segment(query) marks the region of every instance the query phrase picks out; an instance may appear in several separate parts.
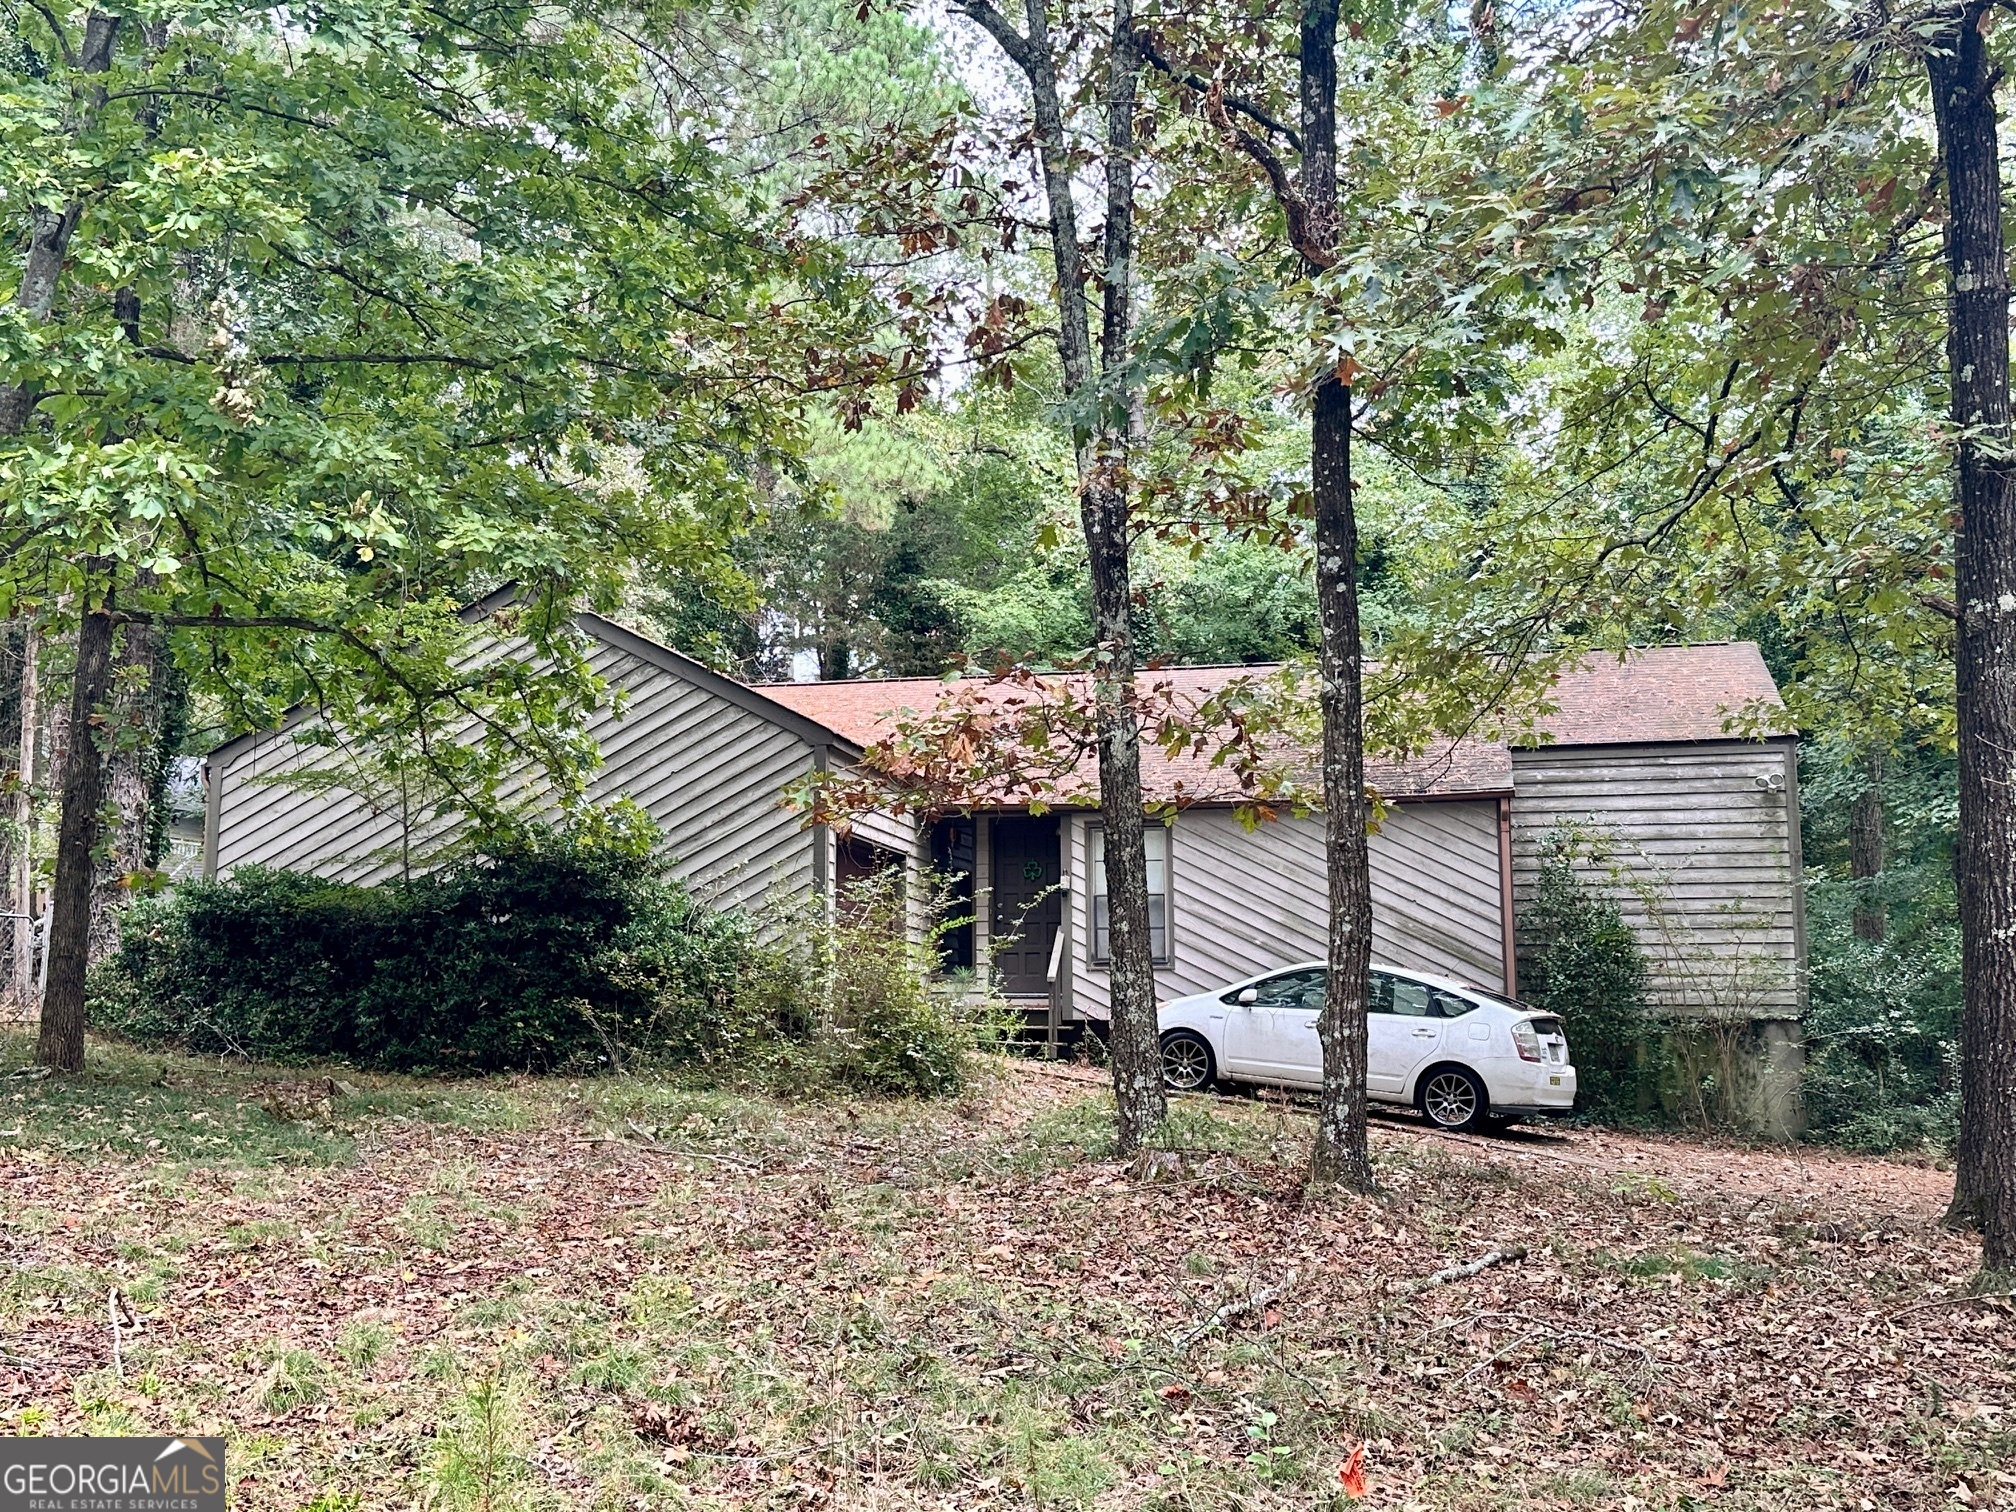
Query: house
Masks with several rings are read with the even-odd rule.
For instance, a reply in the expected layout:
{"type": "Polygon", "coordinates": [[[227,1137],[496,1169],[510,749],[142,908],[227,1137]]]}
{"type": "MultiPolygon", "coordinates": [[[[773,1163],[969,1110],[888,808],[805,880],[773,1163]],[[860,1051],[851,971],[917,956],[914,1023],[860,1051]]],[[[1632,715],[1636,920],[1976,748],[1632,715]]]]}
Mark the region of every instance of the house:
{"type": "MultiPolygon", "coordinates": [[[[628,797],[644,809],[667,839],[671,871],[697,895],[727,906],[783,905],[832,892],[836,856],[831,835],[806,829],[779,801],[784,785],[813,770],[859,759],[856,744],[772,699],[596,614],[581,613],[575,621],[589,642],[589,663],[613,695],[588,721],[603,759],[586,792],[593,803],[628,797]]],[[[313,710],[301,710],[276,730],[248,733],[217,747],[207,757],[204,876],[223,879],[244,865],[297,870],[357,884],[384,881],[452,836],[429,800],[342,779],[351,753],[340,737],[334,747],[296,739],[315,726],[313,710]]],[[[859,843],[908,850],[915,825],[869,815],[858,829],[859,843]]]]}
{"type": "MultiPolygon", "coordinates": [[[[1651,958],[1653,999],[1666,1012],[1740,1027],[1742,1060],[1757,1069],[1757,1124],[1776,1129],[1794,1122],[1804,945],[1795,737],[1731,734],[1738,714],[1783,715],[1776,688],[1752,643],[1653,648],[1592,660],[1561,678],[1539,738],[1521,747],[1467,740],[1406,764],[1370,763],[1367,774],[1388,807],[1371,841],[1375,958],[1516,995],[1519,914],[1550,851],[1565,840],[1575,868],[1613,890],[1651,958]]],[[[588,796],[636,800],[661,828],[672,871],[699,895],[733,906],[830,896],[851,877],[891,867],[947,874],[969,920],[944,939],[947,966],[972,970],[1058,1026],[1107,1016],[1102,829],[1095,807],[983,808],[927,820],[887,813],[863,815],[844,836],[805,825],[778,801],[782,787],[809,772],[854,763],[904,715],[933,709],[949,685],[935,678],[745,686],[596,614],[578,615],[596,671],[624,696],[590,718],[603,759],[588,796]]],[[[1284,817],[1246,828],[1222,770],[1144,750],[1148,797],[1183,805],[1148,833],[1159,993],[1174,996],[1326,952],[1326,891],[1321,818],[1284,817]]],[[[344,750],[296,740],[310,714],[276,730],[240,736],[207,760],[206,876],[257,863],[363,882],[384,879],[447,837],[440,824],[393,795],[356,791],[328,778],[344,750]]],[[[1182,697],[1199,698],[1253,667],[1158,671],[1182,697]]]]}
{"type": "MultiPolygon", "coordinates": [[[[1468,740],[1409,763],[1369,762],[1366,774],[1388,808],[1370,842],[1375,958],[1516,996],[1519,915],[1551,855],[1614,895],[1648,955],[1652,1004],[1665,1015],[1715,1024],[1732,1042],[1749,1123],[1774,1134],[1795,1127],[1805,945],[1795,746],[1775,684],[1752,642],[1650,648],[1588,661],[1561,677],[1535,739],[1519,746],[1468,740]],[[1745,721],[1781,731],[1758,738],[1731,732],[1745,721]]],[[[1327,955],[1325,858],[1321,817],[1284,817],[1246,828],[1222,771],[1150,748],[1142,754],[1147,797],[1184,806],[1148,831],[1158,995],[1178,997],[1273,966],[1327,955]]],[[[1068,1019],[1104,1019],[1109,995],[1103,926],[1102,824],[1090,807],[1036,815],[1006,808],[937,818],[920,837],[910,862],[965,876],[973,921],[947,941],[953,965],[992,966],[997,989],[1068,1019]]],[[[864,747],[889,733],[903,711],[929,711],[946,690],[936,678],[766,685],[758,691],[864,747]]],[[[1161,670],[1176,699],[1195,701],[1255,667],[1161,670]]]]}

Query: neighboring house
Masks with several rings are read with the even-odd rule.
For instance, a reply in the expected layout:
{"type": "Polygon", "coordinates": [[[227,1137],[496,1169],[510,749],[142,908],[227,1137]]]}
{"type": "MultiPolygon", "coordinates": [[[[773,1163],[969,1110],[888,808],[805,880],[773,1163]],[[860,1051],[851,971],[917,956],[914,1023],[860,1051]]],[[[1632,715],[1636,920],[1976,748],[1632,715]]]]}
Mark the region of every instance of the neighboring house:
{"type": "MultiPolygon", "coordinates": [[[[1372,841],[1375,958],[1516,995],[1517,919],[1551,842],[1567,836],[1579,872],[1614,889],[1652,959],[1654,1003],[1664,1011],[1739,1025],[1742,1059],[1760,1071],[1754,1123],[1773,1129],[1793,1123],[1804,949],[1795,738],[1730,735],[1737,717],[1783,710],[1755,645],[1662,647],[1594,659],[1559,680],[1542,740],[1519,748],[1469,741],[1405,765],[1370,763],[1367,775],[1389,807],[1372,841]]],[[[978,810],[920,823],[906,816],[866,815],[844,836],[806,827],[778,801],[783,785],[809,771],[853,762],[907,712],[929,712],[948,690],[939,678],[745,686],[596,615],[581,614],[596,671],[627,696],[621,717],[605,707],[590,722],[604,756],[589,796],[634,798],[661,827],[673,871],[700,895],[736,906],[827,895],[851,876],[891,867],[945,873],[970,920],[943,939],[946,960],[1061,1022],[1104,1019],[1108,1003],[1101,823],[1093,808],[978,810]]],[[[1145,750],[1147,796],[1187,805],[1149,830],[1159,994],[1172,997],[1327,952],[1322,820],[1286,817],[1244,828],[1222,770],[1145,750]]],[[[398,874],[404,849],[420,853],[446,836],[393,800],[301,780],[341,755],[292,739],[309,715],[287,726],[231,741],[209,756],[205,873],[217,877],[250,863],[367,882],[398,874]]],[[[1249,667],[1160,670],[1179,697],[1202,697],[1249,667]]]]}
{"type": "MultiPolygon", "coordinates": [[[[1376,958],[1516,993],[1515,922],[1552,839],[1570,838],[1578,871],[1614,889],[1651,956],[1654,1002],[1667,1011],[1797,1017],[1804,955],[1794,737],[1733,737],[1725,726],[1748,711],[1782,711],[1776,688],[1752,643],[1643,649],[1622,660],[1600,657],[1560,678],[1539,741],[1523,747],[1469,741],[1408,763],[1368,762],[1367,777],[1389,807],[1371,842],[1376,958]]],[[[1167,995],[1182,995],[1272,965],[1325,955],[1327,916],[1321,817],[1283,817],[1246,829],[1225,774],[1200,758],[1170,759],[1151,746],[1143,751],[1143,785],[1151,802],[1183,802],[1174,820],[1149,826],[1158,960],[1167,995]]],[[[1103,1018],[1107,999],[1097,812],[1062,810],[1038,817],[1007,809],[938,819],[917,856],[975,877],[973,941],[952,946],[962,960],[994,961],[999,987],[1015,997],[1047,994],[1051,947],[1062,932],[1071,1012],[1103,1018]]],[[[938,678],[764,685],[756,690],[864,747],[887,734],[902,711],[929,711],[947,689],[938,678]]],[[[1165,669],[1152,675],[1180,701],[1199,699],[1255,667],[1165,669]]]]}

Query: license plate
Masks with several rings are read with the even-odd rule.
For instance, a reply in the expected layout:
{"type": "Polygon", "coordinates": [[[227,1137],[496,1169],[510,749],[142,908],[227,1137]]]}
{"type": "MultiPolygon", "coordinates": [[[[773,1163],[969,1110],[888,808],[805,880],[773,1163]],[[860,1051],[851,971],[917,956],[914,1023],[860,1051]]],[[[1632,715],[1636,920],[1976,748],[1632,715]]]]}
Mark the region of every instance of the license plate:
{"type": "Polygon", "coordinates": [[[1561,1086],[1561,1076],[1555,1076],[1550,1076],[1549,1081],[1550,1086],[1561,1086]]]}

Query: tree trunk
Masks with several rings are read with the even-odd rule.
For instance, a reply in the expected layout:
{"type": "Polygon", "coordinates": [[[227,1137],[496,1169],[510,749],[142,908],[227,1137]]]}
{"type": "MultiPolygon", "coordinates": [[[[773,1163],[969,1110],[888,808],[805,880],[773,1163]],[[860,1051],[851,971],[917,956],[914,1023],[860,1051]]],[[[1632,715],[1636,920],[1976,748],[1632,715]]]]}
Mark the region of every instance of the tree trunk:
{"type": "Polygon", "coordinates": [[[154,770],[165,713],[163,665],[165,634],[154,625],[128,622],[117,633],[107,717],[110,734],[102,754],[104,793],[100,811],[110,811],[113,828],[108,842],[97,845],[89,957],[95,963],[117,946],[120,912],[130,896],[131,880],[148,869],[154,770]]]}
{"type": "Polygon", "coordinates": [[[25,1012],[37,997],[34,955],[36,900],[34,853],[36,809],[35,792],[40,722],[39,660],[41,647],[39,631],[32,621],[24,628],[23,639],[15,817],[20,838],[13,885],[19,911],[13,922],[13,967],[12,992],[17,1008],[25,1012]]]}
{"type": "Polygon", "coordinates": [[[61,769],[61,808],[49,935],[47,977],[37,1051],[38,1063],[60,1070],[81,1071],[84,1060],[85,992],[96,847],[103,785],[103,763],[96,726],[108,692],[114,624],[109,603],[81,614],[70,710],[69,733],[61,769]]]}
{"type": "Polygon", "coordinates": [[[1103,377],[1094,467],[1081,490],[1081,516],[1088,549],[1094,612],[1094,679],[1109,911],[1110,993],[1109,1043],[1115,1079],[1118,1147],[1124,1152],[1137,1150],[1166,1119],[1145,853],[1140,736],[1133,700],[1135,664],[1130,573],[1130,474],[1135,395],[1111,383],[1128,369],[1131,347],[1136,102],[1139,64],[1131,0],[1115,0],[1108,56],[1106,185],[1100,362],[1103,377]]]}
{"type": "Polygon", "coordinates": [[[1351,391],[1328,375],[1315,391],[1312,421],[1312,458],[1320,645],[1322,737],[1321,775],[1325,809],[1329,917],[1326,990],[1319,1026],[1323,1058],[1323,1079],[1311,1170],[1312,1179],[1368,1192],[1374,1185],[1367,1134],[1367,1011],[1372,921],[1363,754],[1360,629],[1355,574],[1356,538],[1350,465],[1351,391]]]}
{"type": "Polygon", "coordinates": [[[1120,1150],[1135,1151],[1166,1117],[1149,920],[1138,721],[1133,706],[1134,649],[1131,624],[1129,463],[1136,394],[1126,383],[1131,335],[1136,93],[1140,63],[1130,0],[1117,0],[1108,59],[1106,199],[1099,364],[1107,384],[1096,386],[1084,265],[1076,224],[1070,143],[1065,131],[1045,0],[1024,0],[1025,32],[1017,32],[988,0],[958,0],[959,9],[989,33],[1028,81],[1049,217],[1059,319],[1057,345],[1074,423],[1074,442],[1094,604],[1094,681],[1102,819],[1105,824],[1111,995],[1110,1035],[1120,1150]]]}
{"type": "MultiPolygon", "coordinates": [[[[82,203],[72,200],[59,211],[38,208],[32,216],[28,248],[15,298],[16,305],[36,324],[48,318],[54,309],[57,288],[74,232],[83,212],[82,203]]],[[[84,75],[102,74],[110,68],[121,23],[120,17],[95,10],[87,14],[82,43],[77,54],[77,69],[84,75]]],[[[0,382],[0,435],[19,435],[24,429],[38,399],[31,385],[0,382]]],[[[83,94],[75,114],[75,132],[81,135],[103,104],[103,86],[94,86],[83,94]]]]}
{"type": "MultiPolygon", "coordinates": [[[[1367,1136],[1366,1023],[1372,920],[1363,758],[1362,659],[1356,577],[1356,534],[1351,463],[1351,389],[1335,372],[1321,375],[1312,396],[1311,469],[1319,624],[1322,736],[1321,772],[1326,824],[1328,927],[1326,991],[1318,1026],[1323,1058],[1323,1082],[1311,1163],[1311,1179],[1369,1192],[1374,1184],[1367,1136]]],[[[1336,170],[1336,40],[1339,0],[1305,0],[1301,19],[1300,84],[1303,145],[1300,178],[1309,242],[1324,252],[1335,252],[1339,230],[1336,170]]],[[[1307,270],[1314,277],[1323,269],[1312,261],[1307,270]]]]}
{"type": "Polygon", "coordinates": [[[1873,885],[1885,869],[1885,814],[1881,786],[1883,768],[1881,755],[1871,755],[1867,768],[1867,784],[1853,801],[1849,817],[1850,870],[1852,879],[1866,885],[1857,895],[1851,924],[1856,938],[1880,944],[1887,936],[1887,910],[1873,885]]]}
{"type": "Polygon", "coordinates": [[[1983,32],[1992,14],[1986,0],[1971,0],[1928,47],[1927,64],[1948,199],[1945,245],[1949,276],[1948,357],[1952,415],[1958,433],[1956,483],[1957,704],[1959,760],[1959,829],[1956,865],[1962,932],[1961,1118],[1955,1188],[1948,1220],[1981,1230],[1986,1270],[2016,1272],[2016,788],[2008,780],[2009,753],[2016,748],[2016,458],[2011,455],[2008,334],[2009,296],[2003,237],[1994,71],[1983,32]]]}
{"type": "Polygon", "coordinates": [[[1502,58],[1497,7],[1496,0],[1471,0],[1468,15],[1468,29],[1476,55],[1479,71],[1486,78],[1496,77],[1502,65],[1502,58]]]}

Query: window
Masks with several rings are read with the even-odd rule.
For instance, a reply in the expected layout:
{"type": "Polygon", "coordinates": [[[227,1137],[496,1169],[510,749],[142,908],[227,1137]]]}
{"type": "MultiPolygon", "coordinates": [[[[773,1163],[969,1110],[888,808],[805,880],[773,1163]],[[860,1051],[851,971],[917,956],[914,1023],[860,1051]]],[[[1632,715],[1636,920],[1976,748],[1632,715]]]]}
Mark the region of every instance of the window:
{"type": "Polygon", "coordinates": [[[1367,1012],[1409,1017],[1451,1019],[1474,1011],[1476,1004],[1458,996],[1413,980],[1376,972],[1371,977],[1367,1012]]]}
{"type": "MultiPolygon", "coordinates": [[[[1144,843],[1146,852],[1151,950],[1156,964],[1166,964],[1169,959],[1168,914],[1169,830],[1159,824],[1144,828],[1144,843]]],[[[1092,960],[1102,965],[1110,960],[1108,921],[1108,892],[1105,865],[1104,827],[1095,826],[1089,829],[1091,914],[1092,918],[1092,960]]]]}
{"type": "MultiPolygon", "coordinates": [[[[1321,1011],[1326,989],[1326,972],[1320,968],[1285,973],[1255,985],[1254,1006],[1281,1007],[1321,1011]]],[[[1229,994],[1227,1001],[1236,1001],[1240,993],[1229,994]]]]}

